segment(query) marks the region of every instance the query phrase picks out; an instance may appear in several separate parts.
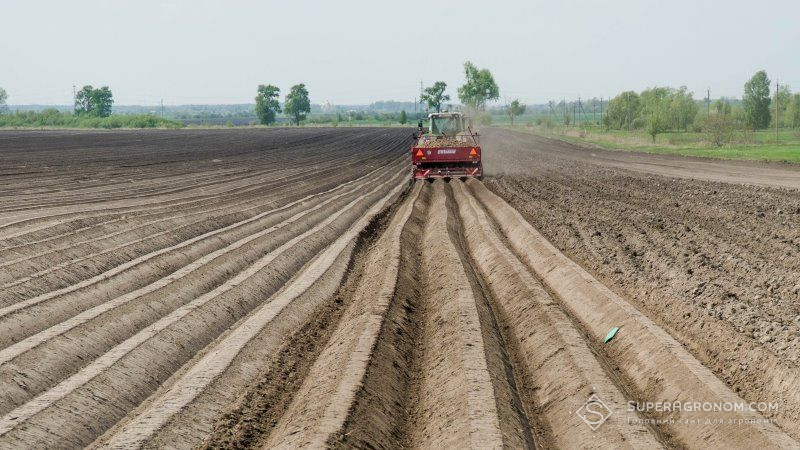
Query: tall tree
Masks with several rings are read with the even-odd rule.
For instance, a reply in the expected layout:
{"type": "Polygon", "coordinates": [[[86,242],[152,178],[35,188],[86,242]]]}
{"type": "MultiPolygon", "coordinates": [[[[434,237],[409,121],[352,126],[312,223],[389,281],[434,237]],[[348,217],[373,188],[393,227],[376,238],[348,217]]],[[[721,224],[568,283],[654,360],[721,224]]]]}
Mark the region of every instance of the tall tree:
{"type": "Polygon", "coordinates": [[[405,110],[401,110],[400,114],[399,115],[399,119],[398,119],[400,124],[406,124],[408,120],[407,114],[405,110]]]}
{"type": "Polygon", "coordinates": [[[278,100],[280,89],[272,85],[259,85],[257,89],[257,95],[255,99],[256,103],[256,114],[261,124],[266,125],[273,124],[276,120],[276,114],[281,112],[280,104],[278,100]]]}
{"type": "Polygon", "coordinates": [[[661,102],[663,103],[655,104],[648,108],[645,120],[646,120],[646,130],[649,135],[651,135],[653,142],[655,145],[657,135],[665,132],[668,128],[668,124],[669,122],[666,102],[661,102]]]}
{"type": "Polygon", "coordinates": [[[526,109],[526,105],[519,102],[519,100],[513,100],[507,108],[506,112],[510,116],[511,124],[513,127],[515,118],[525,113],[526,109]]]}
{"type": "Polygon", "coordinates": [[[76,94],[74,108],[75,114],[82,115],[88,115],[98,117],[107,117],[112,113],[113,95],[110,89],[106,86],[95,90],[91,85],[87,85],[80,89],[76,94]]]}
{"type": "Polygon", "coordinates": [[[91,85],[86,85],[77,92],[74,101],[74,110],[75,114],[81,115],[85,114],[88,115],[92,114],[92,93],[94,89],[91,85]]]}
{"type": "Polygon", "coordinates": [[[671,126],[677,129],[681,129],[687,131],[689,127],[694,121],[697,115],[699,108],[693,97],[693,93],[688,91],[687,87],[682,86],[676,91],[671,92],[669,109],[672,122],[671,126]]]}
{"type": "Polygon", "coordinates": [[[424,92],[421,97],[422,101],[426,102],[428,106],[432,111],[434,109],[440,113],[442,104],[450,100],[450,96],[443,93],[446,91],[447,84],[443,81],[438,81],[433,84],[435,85],[425,88],[424,92]]]}
{"type": "Polygon", "coordinates": [[[462,103],[477,110],[483,110],[488,101],[499,99],[499,88],[495,82],[491,72],[487,69],[479,69],[468,60],[464,65],[465,78],[466,80],[464,85],[458,88],[458,96],[462,103]]]}
{"type": "Polygon", "coordinates": [[[7,97],[7,93],[4,89],[0,87],[0,113],[6,112],[5,111],[7,107],[6,105],[7,97]]]}
{"type": "Polygon", "coordinates": [[[604,118],[603,118],[606,128],[615,129],[626,129],[633,126],[641,114],[642,107],[639,95],[633,91],[627,91],[620,94],[609,101],[604,118]]]}
{"type": "Polygon", "coordinates": [[[790,106],[789,121],[791,127],[796,128],[800,127],[800,93],[795,93],[792,97],[790,106]]]}
{"type": "Polygon", "coordinates": [[[94,115],[101,117],[107,117],[111,115],[113,102],[113,95],[111,91],[106,85],[93,91],[91,97],[92,107],[94,115]]]}
{"type": "Polygon", "coordinates": [[[300,122],[305,119],[307,114],[310,113],[310,104],[309,93],[304,84],[300,83],[291,87],[289,94],[286,95],[284,107],[284,113],[292,117],[295,124],[299,126],[300,122]]]}
{"type": "Polygon", "coordinates": [[[791,124],[791,119],[789,116],[789,111],[792,95],[791,89],[789,85],[784,84],[779,86],[779,88],[776,94],[776,106],[779,110],[780,127],[784,127],[791,124]]]}
{"type": "Polygon", "coordinates": [[[761,70],[754,74],[752,78],[745,83],[744,89],[743,104],[745,123],[753,129],[762,129],[768,127],[770,122],[770,82],[765,71],[761,70]]]}

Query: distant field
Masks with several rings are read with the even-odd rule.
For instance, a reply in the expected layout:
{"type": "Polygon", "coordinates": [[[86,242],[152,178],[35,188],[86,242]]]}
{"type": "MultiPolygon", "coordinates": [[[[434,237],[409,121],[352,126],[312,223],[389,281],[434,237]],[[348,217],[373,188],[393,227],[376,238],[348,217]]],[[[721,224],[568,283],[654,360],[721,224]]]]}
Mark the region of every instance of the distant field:
{"type": "Polygon", "coordinates": [[[800,130],[780,130],[777,143],[774,130],[770,131],[745,132],[736,131],[733,144],[718,147],[708,142],[704,133],[688,132],[672,132],[658,135],[654,144],[651,137],[643,131],[635,131],[603,130],[599,128],[547,127],[527,124],[523,126],[514,126],[515,130],[584,145],[589,145],[611,150],[634,151],[653,153],[725,159],[777,161],[800,163],[800,130]]]}

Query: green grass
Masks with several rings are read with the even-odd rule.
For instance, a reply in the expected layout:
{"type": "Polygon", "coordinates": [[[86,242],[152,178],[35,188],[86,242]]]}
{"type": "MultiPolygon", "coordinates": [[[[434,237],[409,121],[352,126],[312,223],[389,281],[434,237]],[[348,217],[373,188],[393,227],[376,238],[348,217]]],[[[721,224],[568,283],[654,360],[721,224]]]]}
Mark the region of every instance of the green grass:
{"type": "Polygon", "coordinates": [[[98,128],[107,129],[130,128],[179,128],[183,126],[182,122],[151,115],[121,115],[113,114],[107,117],[97,117],[78,115],[58,111],[54,109],[49,109],[41,112],[18,112],[7,114],[0,114],[0,128],[98,128]]]}
{"type": "Polygon", "coordinates": [[[774,129],[754,132],[745,132],[737,131],[731,144],[720,147],[711,144],[704,133],[688,132],[672,132],[658,135],[655,143],[644,131],[636,131],[604,130],[598,127],[588,128],[565,127],[561,126],[546,127],[527,124],[523,126],[514,126],[514,130],[521,131],[586,146],[592,146],[610,150],[629,151],[723,159],[772,161],[800,163],[800,130],[781,130],[776,144],[774,129]]]}

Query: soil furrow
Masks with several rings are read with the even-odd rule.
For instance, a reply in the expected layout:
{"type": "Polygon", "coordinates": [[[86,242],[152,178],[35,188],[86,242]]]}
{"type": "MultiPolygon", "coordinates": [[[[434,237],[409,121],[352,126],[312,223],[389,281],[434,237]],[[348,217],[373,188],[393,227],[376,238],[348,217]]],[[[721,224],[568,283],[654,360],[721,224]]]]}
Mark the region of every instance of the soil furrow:
{"type": "MultiPolygon", "coordinates": [[[[181,227],[177,227],[157,233],[155,241],[151,243],[147,238],[142,238],[107,249],[92,257],[82,256],[72,261],[45,268],[41,272],[27,276],[5,285],[3,295],[0,295],[0,304],[13,304],[25,299],[75,285],[89,278],[99,276],[133,260],[150,256],[161,256],[158,252],[166,248],[173,248],[177,245],[197,238],[198,234],[218,237],[225,236],[214,232],[214,230],[230,230],[233,225],[246,224],[250,227],[255,226],[247,219],[234,222],[228,219],[215,218],[201,228],[189,225],[181,227]],[[51,277],[42,277],[51,273],[51,277]]],[[[300,197],[301,193],[295,194],[287,190],[282,197],[287,200],[300,197]]],[[[249,216],[240,210],[233,214],[233,220],[249,216]]],[[[264,217],[265,211],[250,217],[250,219],[264,217]]],[[[376,176],[371,173],[366,176],[376,176]]],[[[16,267],[12,272],[17,273],[16,267]]]]}
{"type": "Polygon", "coordinates": [[[54,440],[71,445],[85,445],[116,422],[128,411],[138,404],[184,362],[207,343],[260,303],[287,281],[309,256],[323,249],[332,238],[340,236],[352,223],[362,217],[372,204],[388,190],[384,184],[364,194],[327,218],[310,230],[290,240],[221,286],[185,305],[116,347],[76,374],[49,391],[0,419],[0,439],[6,442],[45,443],[54,440]],[[45,424],[57,422],[71,416],[70,426],[58,429],[50,428],[45,424]],[[114,388],[119,382],[128,387],[122,390],[114,388]]]}
{"type": "Polygon", "coordinates": [[[240,351],[280,314],[287,306],[305,293],[328,271],[346,248],[350,247],[358,235],[380,211],[387,207],[391,199],[397,196],[406,184],[402,182],[374,204],[346,232],[342,234],[301,271],[282,289],[214,346],[204,357],[191,366],[168,390],[153,400],[145,409],[125,424],[102,445],[114,448],[128,448],[141,446],[148,441],[178,413],[186,408],[188,404],[196,399],[229,367],[240,351]]]}
{"type": "Polygon", "coordinates": [[[451,183],[459,206],[461,222],[472,259],[488,286],[514,353],[515,372],[520,382],[529,418],[538,419],[538,423],[531,423],[531,427],[538,431],[537,447],[580,448],[595,446],[605,447],[656,448],[661,446],[643,425],[629,425],[612,420],[604,426],[602,433],[596,433],[576,416],[565,416],[565,410],[576,411],[591,395],[596,394],[614,411],[626,410],[626,397],[611,377],[606,374],[579,332],[535,278],[506,246],[481,207],[462,183],[451,183]]]}
{"type": "Polygon", "coordinates": [[[425,300],[421,342],[422,350],[419,378],[412,389],[419,390],[419,396],[412,408],[409,440],[412,447],[485,448],[499,448],[503,446],[503,435],[500,422],[503,418],[498,410],[492,379],[486,357],[486,350],[475,296],[447,227],[447,208],[443,182],[432,184],[433,191],[428,219],[422,236],[422,251],[420,268],[425,275],[422,296],[425,300]]]}
{"type": "MultiPolygon", "coordinates": [[[[418,184],[367,256],[366,268],[354,293],[352,301],[325,349],[315,362],[293,402],[286,410],[265,444],[269,447],[281,446],[288,447],[304,446],[323,447],[330,441],[336,440],[341,435],[357,393],[364,379],[378,335],[384,323],[387,311],[392,303],[399,274],[401,234],[411,214],[420,189],[418,184]]],[[[369,445],[377,447],[388,446],[389,442],[377,440],[369,445]]]]}
{"type": "MultiPolygon", "coordinates": [[[[225,180],[221,173],[207,176],[199,175],[197,173],[187,174],[185,178],[186,185],[182,185],[180,182],[181,177],[171,176],[159,183],[152,183],[153,178],[148,178],[146,182],[154,184],[153,188],[140,184],[129,189],[123,194],[129,199],[140,197],[135,194],[144,189],[151,189],[155,195],[177,193],[192,189],[201,188],[223,182],[237,181],[237,179],[250,177],[247,170],[243,176],[241,170],[227,174],[233,179],[225,180]],[[205,182],[206,178],[214,180],[210,183],[205,182]],[[157,189],[160,184],[164,188],[160,191],[157,189]]],[[[75,194],[73,189],[65,190],[66,195],[59,196],[59,201],[65,201],[64,204],[71,205],[77,204],[73,201],[69,201],[70,196],[79,199],[86,203],[86,199],[91,197],[94,193],[100,194],[100,198],[93,199],[92,202],[112,200],[120,197],[114,194],[102,196],[105,193],[117,193],[120,191],[115,189],[104,190],[102,184],[98,190],[98,186],[87,188],[92,191],[80,190],[75,194]]],[[[343,139],[330,142],[335,145],[341,145],[346,143],[347,139],[343,139]]],[[[40,208],[47,206],[47,204],[29,206],[40,208]]],[[[369,139],[364,139],[362,142],[370,144],[369,139]]],[[[49,198],[55,197],[51,191],[49,198]]]]}
{"type": "MultiPolygon", "coordinates": [[[[611,346],[605,349],[606,357],[617,364],[621,372],[644,398],[661,398],[686,402],[715,402],[741,403],[745,402],[704,367],[668,334],[620,297],[598,282],[581,268],[558,251],[527,223],[519,213],[479,183],[470,182],[469,186],[507,238],[516,255],[540,277],[551,291],[557,294],[562,306],[585,327],[590,337],[600,340],[615,326],[623,330],[611,346]]],[[[705,442],[713,446],[736,446],[794,448],[798,443],[770,422],[753,430],[737,426],[736,422],[720,424],[716,427],[688,427],[677,425],[670,427],[671,435],[685,446],[695,442],[705,442]]],[[[743,411],[717,412],[714,417],[732,421],[764,419],[758,412],[743,411]]],[[[690,419],[692,411],[671,411],[673,418],[690,419]]]]}
{"type": "Polygon", "coordinates": [[[24,385],[9,383],[0,389],[0,411],[5,412],[9,407],[18,405],[62,379],[134,333],[180,306],[220,285],[264,254],[272,250],[342,208],[354,196],[347,196],[335,203],[330,203],[346,194],[341,193],[312,208],[304,209],[282,222],[224,247],[147,286],[96,306],[0,351],[0,371],[7,380],[25,380],[24,385]],[[41,371],[41,365],[46,362],[49,370],[41,371]],[[291,225],[302,218],[301,227],[291,225]],[[117,317],[125,317],[126,321],[120,322],[117,317]]]}
{"type": "MultiPolygon", "coordinates": [[[[111,238],[121,234],[137,230],[141,227],[162,223],[195,213],[201,213],[212,204],[220,206],[206,210],[211,213],[226,210],[228,206],[239,205],[247,205],[253,203],[253,199],[245,195],[230,195],[214,201],[195,202],[195,205],[189,204],[181,208],[173,205],[161,212],[151,212],[132,217],[120,217],[77,229],[66,233],[37,240],[18,244],[1,249],[0,254],[4,256],[3,266],[63,251],[73,247],[111,238]],[[12,255],[18,255],[17,259],[5,259],[12,255]],[[78,241],[78,236],[84,240],[78,241]],[[62,247],[58,244],[67,244],[62,247]]],[[[267,189],[285,185],[285,187],[290,188],[293,177],[307,173],[299,171],[284,177],[279,177],[266,183],[261,184],[253,190],[267,189]]]]}
{"type": "Polygon", "coordinates": [[[344,183],[336,188],[289,203],[277,209],[265,212],[240,222],[192,238],[173,246],[167,247],[134,259],[96,276],[64,288],[22,301],[0,309],[0,321],[7,324],[4,331],[0,332],[0,341],[5,345],[19,339],[21,335],[12,333],[23,333],[28,334],[37,329],[34,324],[39,323],[39,328],[57,323],[73,310],[77,313],[94,305],[102,303],[103,299],[123,294],[142,287],[163,277],[163,273],[168,270],[172,272],[209,253],[270,226],[281,220],[277,213],[309,207],[328,193],[344,189],[347,192],[354,192],[358,188],[350,188],[350,183],[344,183]],[[59,308],[63,311],[60,316],[55,314],[53,308],[59,308]],[[20,320],[24,312],[32,320],[20,320]],[[44,315],[42,307],[49,312],[44,315]],[[157,267],[157,271],[150,268],[157,267]]]}
{"type": "MultiPolygon", "coordinates": [[[[296,164],[302,166],[312,166],[311,162],[323,163],[327,166],[334,165],[337,158],[347,166],[360,167],[369,166],[372,159],[385,157],[387,153],[397,149],[398,141],[394,140],[388,140],[384,137],[377,134],[371,139],[367,139],[357,144],[357,148],[367,148],[371,152],[363,157],[361,165],[342,155],[340,146],[346,144],[348,141],[333,141],[326,144],[326,148],[320,149],[320,153],[312,154],[314,159],[310,161],[308,157],[292,160],[296,164]],[[325,158],[330,155],[335,158],[325,158]]],[[[86,207],[81,208],[80,212],[71,213],[61,211],[49,216],[42,216],[34,218],[21,218],[14,220],[5,217],[0,222],[4,222],[0,228],[0,235],[3,239],[28,233],[31,225],[36,222],[58,220],[62,222],[68,217],[89,217],[96,211],[105,214],[116,211],[128,213],[136,209],[136,206],[118,206],[114,203],[100,205],[95,208],[88,208],[93,212],[88,212],[86,207]],[[28,228],[13,234],[7,234],[10,230],[23,227],[28,228]]],[[[186,196],[174,195],[175,199],[141,202],[140,207],[144,206],[148,209],[161,204],[165,205],[185,201],[186,196]]],[[[195,196],[197,200],[216,197],[214,195],[210,195],[207,190],[202,190],[195,196]]],[[[246,189],[248,185],[242,182],[242,186],[235,189],[246,189]]],[[[47,224],[40,228],[45,229],[51,226],[47,224]]],[[[275,162],[271,165],[281,164],[280,160],[275,162]]],[[[234,155],[225,155],[226,159],[234,155]]],[[[224,189],[224,184],[219,186],[224,189]]]]}

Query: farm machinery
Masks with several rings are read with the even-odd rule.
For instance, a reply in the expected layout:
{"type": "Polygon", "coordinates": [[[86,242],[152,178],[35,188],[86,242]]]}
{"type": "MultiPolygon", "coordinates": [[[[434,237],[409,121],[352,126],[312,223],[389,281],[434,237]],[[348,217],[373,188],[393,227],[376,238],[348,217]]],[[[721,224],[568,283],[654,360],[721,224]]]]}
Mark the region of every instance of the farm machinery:
{"type": "Polygon", "coordinates": [[[475,177],[482,180],[481,149],[479,139],[479,134],[466,125],[464,116],[459,112],[429,113],[428,120],[428,128],[424,127],[421,120],[414,136],[415,141],[411,149],[414,179],[457,178],[475,177]]]}

